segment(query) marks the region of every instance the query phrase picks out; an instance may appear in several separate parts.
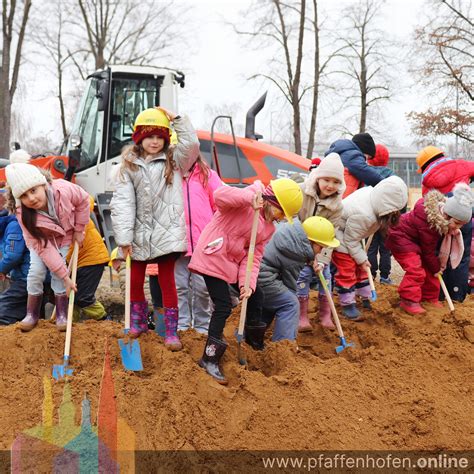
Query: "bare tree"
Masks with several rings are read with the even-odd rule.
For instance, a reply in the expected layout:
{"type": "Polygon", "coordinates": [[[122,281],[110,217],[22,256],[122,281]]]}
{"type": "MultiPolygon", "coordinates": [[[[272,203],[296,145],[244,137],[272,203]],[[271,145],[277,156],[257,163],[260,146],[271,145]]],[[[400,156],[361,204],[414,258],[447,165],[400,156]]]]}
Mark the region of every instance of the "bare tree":
{"type": "Polygon", "coordinates": [[[348,92],[346,99],[349,104],[354,99],[358,101],[359,118],[359,133],[366,132],[369,108],[381,101],[391,99],[390,81],[388,71],[390,64],[389,53],[390,43],[386,39],[384,33],[376,28],[384,0],[360,0],[355,4],[350,4],[341,15],[345,20],[346,25],[340,25],[340,31],[339,40],[342,45],[339,56],[343,59],[337,72],[346,78],[344,89],[348,92]]]}
{"type": "Polygon", "coordinates": [[[0,73],[0,106],[1,128],[2,132],[0,135],[0,156],[9,157],[9,149],[11,121],[11,108],[14,95],[17,87],[24,39],[31,6],[31,0],[25,0],[21,2],[23,9],[17,30],[16,27],[17,23],[15,20],[15,16],[20,5],[14,0],[9,1],[3,0],[2,7],[2,35],[3,39],[2,62],[0,73]],[[15,36],[16,40],[13,53],[12,49],[15,36]],[[12,54],[14,56],[12,65],[12,54]]]}
{"type": "Polygon", "coordinates": [[[457,140],[462,139],[474,144],[474,27],[472,5],[471,1],[449,0],[430,1],[431,13],[426,24],[415,31],[415,39],[417,58],[423,58],[422,62],[415,63],[417,76],[422,78],[424,87],[430,95],[431,106],[424,112],[412,112],[408,115],[412,122],[414,132],[421,136],[435,139],[440,136],[456,136],[456,154],[457,152],[457,140]]]}

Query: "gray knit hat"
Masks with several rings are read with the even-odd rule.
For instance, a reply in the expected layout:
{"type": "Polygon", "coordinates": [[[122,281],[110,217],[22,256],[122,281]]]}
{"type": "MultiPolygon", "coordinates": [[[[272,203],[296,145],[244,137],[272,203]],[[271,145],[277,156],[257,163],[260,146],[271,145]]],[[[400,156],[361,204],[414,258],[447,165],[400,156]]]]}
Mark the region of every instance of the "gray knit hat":
{"type": "Polygon", "coordinates": [[[474,201],[474,194],[468,185],[464,183],[457,183],[453,190],[453,196],[447,199],[444,208],[444,212],[449,216],[463,222],[467,222],[472,218],[472,214],[474,201]]]}

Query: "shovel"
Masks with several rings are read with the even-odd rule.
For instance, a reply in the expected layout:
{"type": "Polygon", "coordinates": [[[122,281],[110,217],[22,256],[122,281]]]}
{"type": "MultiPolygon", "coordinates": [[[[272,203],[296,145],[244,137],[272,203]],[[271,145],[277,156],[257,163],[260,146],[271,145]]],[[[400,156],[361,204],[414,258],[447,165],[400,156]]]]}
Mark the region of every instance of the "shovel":
{"type": "Polygon", "coordinates": [[[438,273],[437,275],[443,292],[446,299],[447,300],[450,311],[453,312],[455,311],[455,308],[449,293],[442,277],[441,273],[438,273]]]}
{"type": "MultiPolygon", "coordinates": [[[[140,346],[138,340],[133,340],[119,339],[119,344],[122,362],[125,369],[132,371],[139,371],[143,370],[140,346]]],[[[131,276],[131,262],[130,255],[127,255],[126,262],[125,296],[125,322],[124,333],[126,336],[129,332],[130,326],[130,298],[131,276]]]]}
{"type": "MultiPolygon", "coordinates": [[[[260,209],[256,209],[254,213],[248,254],[246,272],[244,284],[244,289],[247,291],[250,285],[250,281],[253,265],[255,246],[259,220],[260,209]]],[[[247,304],[248,298],[244,298],[242,301],[239,324],[237,335],[239,364],[246,365],[246,361],[242,349],[241,344],[243,339],[243,335],[247,310],[247,304]]]]}
{"type": "MultiPolygon", "coordinates": [[[[52,376],[57,380],[73,374],[73,370],[69,365],[71,339],[72,333],[73,311],[74,307],[75,291],[71,290],[69,294],[69,300],[67,317],[67,321],[65,345],[63,360],[63,364],[53,366],[52,376]]],[[[74,242],[74,247],[71,259],[72,263],[71,278],[72,282],[76,285],[77,265],[79,248],[77,242],[74,242]]]]}
{"type": "Polygon", "coordinates": [[[336,353],[340,353],[343,350],[348,347],[353,347],[356,345],[353,343],[348,343],[345,338],[336,309],[334,303],[333,298],[323,274],[322,271],[319,271],[318,274],[328,299],[331,310],[333,317],[338,333],[340,339],[341,345],[336,347],[336,353]]]}
{"type": "MultiPolygon", "coordinates": [[[[372,274],[370,270],[370,268],[367,272],[368,279],[371,291],[371,297],[372,301],[376,301],[377,297],[377,295],[376,291],[372,274]]],[[[366,253],[372,242],[374,234],[372,234],[369,238],[366,245],[364,241],[363,242],[363,246],[366,253]]]]}

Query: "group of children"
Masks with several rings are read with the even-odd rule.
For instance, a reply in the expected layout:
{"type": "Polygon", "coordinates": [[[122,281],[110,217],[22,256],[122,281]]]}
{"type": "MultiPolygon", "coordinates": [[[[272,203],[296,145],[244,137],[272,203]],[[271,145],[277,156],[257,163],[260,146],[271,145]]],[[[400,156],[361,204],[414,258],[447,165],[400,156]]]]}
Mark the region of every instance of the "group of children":
{"type": "MultiPolygon", "coordinates": [[[[428,184],[424,197],[407,213],[408,186],[387,168],[388,151],[365,132],[333,143],[322,161],[314,162],[307,178],[301,183],[285,178],[273,180],[265,187],[259,180],[246,188],[226,187],[201,157],[197,135],[188,118],[160,107],[143,111],[136,119],[132,145],[123,150],[122,163],[113,177],[114,192],[111,204],[112,225],[118,248],[116,263],[131,257],[131,337],[138,337],[149,330],[148,305],[144,292],[145,274],[152,274],[155,290],[159,288],[161,300],[152,304],[163,307],[164,345],[175,352],[183,347],[177,331],[192,328],[208,335],[199,364],[219,383],[227,383],[219,364],[228,344],[223,339],[224,326],[232,310],[232,290],[248,301],[244,337],[255,350],[263,350],[266,331],[273,324],[272,341],[295,340],[298,332],[311,330],[308,314],[309,290],[315,278],[319,281],[319,321],[324,328],[334,328],[329,301],[319,280],[325,279],[337,291],[342,315],[355,322],[363,319],[356,298],[360,298],[362,308],[371,309],[368,273],[373,271],[373,257],[384,243],[406,272],[399,289],[401,308],[411,314],[423,313],[422,301],[439,306],[439,272],[458,272],[471,248],[473,195],[467,184],[474,175],[474,168],[461,165],[428,147],[416,158],[424,179],[449,165],[453,174],[445,185],[428,184]],[[253,216],[259,215],[254,252],[249,252],[253,216]],[[370,259],[364,241],[377,237],[377,248],[370,259]],[[252,254],[250,285],[245,285],[248,255],[252,254]],[[170,143],[173,131],[177,137],[176,143],[170,143]]],[[[0,214],[3,259],[0,263],[0,277],[10,276],[10,293],[21,291],[27,294],[27,305],[14,316],[23,331],[33,330],[39,320],[47,281],[55,294],[56,324],[61,331],[66,327],[67,296],[72,289],[77,292],[76,320],[81,316],[103,319],[107,314],[94,295],[109,255],[90,217],[90,197],[79,187],[65,180],[50,180],[38,168],[26,163],[12,163],[6,169],[8,210],[0,214]],[[78,284],[71,282],[67,265],[74,242],[80,246],[78,284]]],[[[459,302],[466,296],[468,272],[462,290],[457,279],[452,293],[459,302]]],[[[381,282],[391,283],[385,267],[380,263],[381,282]]],[[[0,295],[0,324],[7,297],[6,292],[0,295]]]]}

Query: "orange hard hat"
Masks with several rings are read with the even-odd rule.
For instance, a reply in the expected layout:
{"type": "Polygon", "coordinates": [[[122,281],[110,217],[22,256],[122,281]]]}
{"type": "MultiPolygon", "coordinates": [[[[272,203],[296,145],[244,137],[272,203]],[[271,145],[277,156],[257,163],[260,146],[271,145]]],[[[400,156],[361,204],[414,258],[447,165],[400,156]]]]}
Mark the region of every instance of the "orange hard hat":
{"type": "Polygon", "coordinates": [[[416,173],[420,173],[422,172],[421,168],[429,161],[433,158],[439,155],[441,156],[445,153],[440,149],[434,146],[427,146],[420,151],[416,157],[416,161],[419,168],[416,173]]]}

